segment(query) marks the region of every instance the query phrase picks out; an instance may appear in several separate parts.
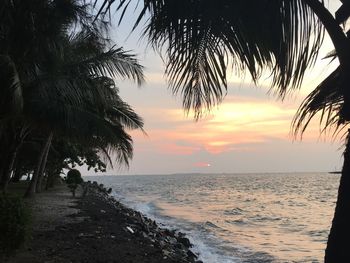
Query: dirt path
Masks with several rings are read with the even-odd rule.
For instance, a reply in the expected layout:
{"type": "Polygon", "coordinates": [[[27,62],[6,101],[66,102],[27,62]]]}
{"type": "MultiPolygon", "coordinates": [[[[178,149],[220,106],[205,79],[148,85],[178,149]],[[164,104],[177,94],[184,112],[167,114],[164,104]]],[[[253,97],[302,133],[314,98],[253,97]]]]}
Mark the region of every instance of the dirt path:
{"type": "Polygon", "coordinates": [[[32,235],[26,246],[23,248],[13,257],[7,262],[12,263],[25,263],[48,262],[57,262],[48,259],[44,259],[39,253],[38,249],[33,250],[38,237],[42,236],[41,232],[52,231],[55,229],[68,224],[77,224],[85,219],[83,216],[77,216],[80,210],[77,207],[78,198],[73,198],[71,193],[68,190],[66,185],[62,184],[57,186],[53,189],[38,194],[33,198],[25,201],[31,209],[32,215],[31,223],[32,227],[32,235]]]}
{"type": "MultiPolygon", "coordinates": [[[[84,197],[73,198],[64,184],[50,191],[38,194],[28,203],[33,209],[33,229],[32,238],[27,243],[26,247],[19,251],[16,256],[10,259],[7,263],[36,263],[42,262],[51,263],[84,262],[90,263],[101,262],[132,263],[176,263],[195,262],[191,254],[188,259],[186,253],[190,253],[185,247],[176,240],[173,233],[166,234],[166,230],[159,229],[155,226],[156,232],[144,232],[146,226],[138,221],[141,217],[139,213],[124,206],[114,200],[113,202],[108,201],[107,195],[100,194],[93,191],[84,197]],[[130,227],[135,230],[130,232],[130,227]]],[[[185,237],[180,239],[186,241],[185,237]]]]}
{"type": "Polygon", "coordinates": [[[34,199],[29,201],[33,214],[33,232],[53,230],[59,226],[72,223],[77,223],[81,222],[85,218],[81,217],[73,216],[71,215],[77,215],[80,211],[77,207],[77,203],[79,199],[79,194],[77,198],[73,198],[71,193],[70,193],[65,185],[60,185],[48,191],[41,193],[37,194],[34,199]]]}

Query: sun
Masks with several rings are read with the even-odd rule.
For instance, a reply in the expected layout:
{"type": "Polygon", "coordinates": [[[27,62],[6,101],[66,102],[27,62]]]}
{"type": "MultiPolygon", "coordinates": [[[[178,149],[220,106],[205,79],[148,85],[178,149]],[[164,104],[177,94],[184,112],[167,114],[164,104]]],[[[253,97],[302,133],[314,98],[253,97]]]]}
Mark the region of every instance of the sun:
{"type": "Polygon", "coordinates": [[[206,167],[210,167],[212,165],[206,162],[197,162],[192,165],[195,167],[202,167],[202,168],[206,167]]]}

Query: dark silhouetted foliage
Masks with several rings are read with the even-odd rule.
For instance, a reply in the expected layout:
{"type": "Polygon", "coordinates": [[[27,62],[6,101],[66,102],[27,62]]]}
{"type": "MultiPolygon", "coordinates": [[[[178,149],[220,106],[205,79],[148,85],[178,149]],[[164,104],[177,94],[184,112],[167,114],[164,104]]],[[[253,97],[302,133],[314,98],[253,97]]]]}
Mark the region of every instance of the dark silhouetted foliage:
{"type": "Polygon", "coordinates": [[[81,173],[77,170],[75,169],[71,169],[67,174],[66,183],[67,183],[69,188],[70,188],[74,198],[75,196],[75,192],[79,184],[80,184],[84,181],[83,180],[81,176],[81,173]]]}
{"type": "Polygon", "coordinates": [[[17,249],[22,246],[27,237],[28,237],[30,221],[30,213],[28,208],[24,204],[21,198],[17,196],[13,196],[4,194],[0,194],[0,253],[4,255],[8,255],[12,253],[17,249]]]}

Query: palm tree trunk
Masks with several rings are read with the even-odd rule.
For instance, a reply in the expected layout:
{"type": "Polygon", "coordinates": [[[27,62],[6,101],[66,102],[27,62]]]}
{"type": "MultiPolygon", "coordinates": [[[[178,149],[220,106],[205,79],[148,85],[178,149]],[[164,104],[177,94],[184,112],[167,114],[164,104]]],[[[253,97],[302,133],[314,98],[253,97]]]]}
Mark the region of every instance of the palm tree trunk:
{"type": "Polygon", "coordinates": [[[8,161],[7,167],[2,171],[4,172],[1,179],[1,188],[3,192],[6,192],[7,190],[8,185],[11,178],[11,173],[13,169],[14,164],[16,159],[17,153],[20,146],[19,144],[18,147],[17,145],[9,156],[8,161]]]}
{"type": "Polygon", "coordinates": [[[59,176],[59,171],[58,174],[55,170],[52,170],[48,171],[47,175],[47,179],[46,183],[45,190],[47,190],[52,187],[53,187],[54,181],[56,178],[57,177],[59,176]]]}
{"type": "Polygon", "coordinates": [[[321,1],[317,0],[303,0],[313,11],[320,20],[330,37],[337,53],[337,56],[341,64],[346,63],[348,56],[348,40],[346,35],[343,30],[339,25],[331,13],[324,5],[321,1]]]}
{"type": "MultiPolygon", "coordinates": [[[[36,187],[36,193],[41,193],[42,191],[42,181],[44,180],[44,176],[42,172],[40,171],[42,170],[40,167],[40,169],[37,182],[36,187]]],[[[43,162],[44,163],[44,158],[43,160],[42,164],[43,162]]],[[[42,166],[44,164],[41,165],[42,166]]]]}
{"type": "Polygon", "coordinates": [[[19,182],[23,174],[22,173],[21,164],[18,162],[17,161],[15,166],[14,173],[14,174],[12,178],[11,177],[11,182],[15,182],[13,183],[19,182]]]}
{"type": "Polygon", "coordinates": [[[1,177],[0,188],[4,191],[2,192],[6,192],[8,184],[11,178],[11,173],[13,169],[18,152],[23,143],[24,140],[29,133],[30,131],[29,125],[23,124],[21,128],[17,132],[12,130],[8,131],[13,133],[13,137],[11,138],[11,142],[7,145],[10,153],[8,154],[8,158],[4,158],[6,159],[1,161],[3,164],[0,170],[2,171],[1,177]]]}
{"type": "Polygon", "coordinates": [[[47,178],[45,186],[45,190],[48,190],[50,186],[50,185],[53,175],[51,171],[50,170],[47,174],[47,178]]]}
{"type": "Polygon", "coordinates": [[[6,184],[7,178],[6,180],[8,168],[10,162],[10,158],[9,155],[2,155],[1,157],[1,161],[0,178],[0,190],[4,192],[6,192],[7,185],[6,184]]]}
{"type": "Polygon", "coordinates": [[[340,263],[344,262],[345,263],[350,262],[350,218],[350,139],[350,131],[349,129],[346,144],[346,148],[344,154],[344,162],[338,192],[338,196],[333,220],[328,240],[325,256],[325,263],[340,263]]]}
{"type": "Polygon", "coordinates": [[[32,178],[25,194],[24,197],[29,198],[33,196],[36,192],[36,187],[38,180],[41,166],[43,162],[47,148],[51,145],[53,134],[51,131],[45,143],[43,146],[40,154],[38,160],[36,168],[33,174],[32,178]]]}
{"type": "Polygon", "coordinates": [[[50,134],[52,134],[50,141],[46,144],[47,148],[46,147],[45,152],[42,163],[41,164],[39,172],[39,177],[38,179],[36,188],[37,192],[41,192],[42,190],[42,182],[44,177],[44,173],[46,166],[47,160],[51,145],[53,135],[52,131],[50,134]]]}

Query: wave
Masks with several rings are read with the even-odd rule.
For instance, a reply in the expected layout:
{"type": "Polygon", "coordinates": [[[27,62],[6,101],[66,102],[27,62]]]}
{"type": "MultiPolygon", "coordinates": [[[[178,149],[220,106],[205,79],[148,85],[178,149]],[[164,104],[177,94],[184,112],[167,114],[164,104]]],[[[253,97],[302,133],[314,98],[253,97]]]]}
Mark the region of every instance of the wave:
{"type": "Polygon", "coordinates": [[[247,222],[242,218],[234,220],[226,220],[224,221],[229,224],[244,225],[249,223],[247,222]]]}
{"type": "Polygon", "coordinates": [[[259,215],[253,216],[255,217],[250,218],[251,220],[257,222],[272,221],[279,221],[283,219],[279,217],[270,216],[262,215],[257,214],[259,215]]]}
{"type": "Polygon", "coordinates": [[[209,221],[207,221],[203,224],[206,226],[213,228],[218,228],[216,229],[220,228],[220,227],[209,221]]]}
{"type": "Polygon", "coordinates": [[[242,215],[244,211],[240,208],[237,207],[237,208],[232,209],[228,210],[224,210],[224,215],[242,215]]]}
{"type": "Polygon", "coordinates": [[[233,257],[229,251],[227,251],[228,255],[218,248],[225,243],[214,235],[210,229],[219,229],[220,227],[209,221],[202,223],[195,223],[164,215],[164,209],[158,206],[156,201],[150,201],[142,203],[138,203],[136,201],[125,198],[124,197],[122,203],[140,212],[155,221],[161,226],[165,227],[172,230],[176,230],[187,234],[186,236],[194,246],[192,250],[199,256],[198,259],[206,263],[235,263],[241,261],[233,257]]]}

